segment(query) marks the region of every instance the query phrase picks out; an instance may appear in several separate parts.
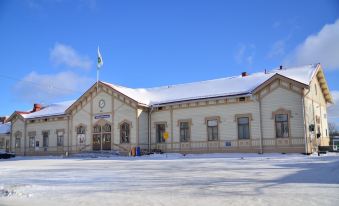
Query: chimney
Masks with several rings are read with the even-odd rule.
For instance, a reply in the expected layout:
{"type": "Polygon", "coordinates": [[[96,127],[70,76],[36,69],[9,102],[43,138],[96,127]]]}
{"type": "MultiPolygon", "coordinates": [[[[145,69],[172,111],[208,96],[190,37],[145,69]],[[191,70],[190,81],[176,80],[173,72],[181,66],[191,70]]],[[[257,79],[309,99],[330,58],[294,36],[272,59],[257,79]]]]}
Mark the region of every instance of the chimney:
{"type": "Polygon", "coordinates": [[[6,117],[0,117],[0,123],[3,124],[5,123],[6,119],[6,117]]]}
{"type": "Polygon", "coordinates": [[[281,64],[279,68],[281,71],[283,68],[283,66],[281,64]]]}
{"type": "Polygon", "coordinates": [[[241,73],[242,77],[244,77],[248,76],[248,73],[247,72],[243,72],[241,73]]]}
{"type": "Polygon", "coordinates": [[[33,107],[33,111],[31,112],[36,112],[41,110],[42,106],[41,104],[35,103],[33,107]]]}

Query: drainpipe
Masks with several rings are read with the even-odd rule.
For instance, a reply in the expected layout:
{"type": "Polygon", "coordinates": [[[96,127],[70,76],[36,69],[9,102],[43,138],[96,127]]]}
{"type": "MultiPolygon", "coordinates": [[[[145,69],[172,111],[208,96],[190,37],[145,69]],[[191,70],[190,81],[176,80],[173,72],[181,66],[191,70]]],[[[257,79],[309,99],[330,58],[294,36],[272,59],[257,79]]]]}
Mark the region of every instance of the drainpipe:
{"type": "Polygon", "coordinates": [[[305,154],[308,154],[308,143],[307,138],[308,140],[307,135],[308,131],[307,130],[306,113],[305,108],[305,97],[310,91],[310,90],[305,94],[304,95],[304,91],[303,89],[302,104],[302,109],[304,121],[304,138],[305,150],[305,154]]]}
{"type": "Polygon", "coordinates": [[[24,120],[24,135],[23,133],[24,137],[23,135],[24,139],[24,156],[26,156],[26,141],[28,140],[26,138],[27,134],[26,136],[27,126],[27,122],[28,121],[24,120]]]}
{"type": "Polygon", "coordinates": [[[151,114],[153,110],[153,106],[151,106],[151,107],[148,114],[148,150],[150,154],[151,151],[151,114]]]}
{"type": "Polygon", "coordinates": [[[263,132],[262,117],[262,109],[261,98],[259,95],[259,107],[260,123],[260,134],[261,132],[260,139],[260,153],[263,154],[263,132]]]}

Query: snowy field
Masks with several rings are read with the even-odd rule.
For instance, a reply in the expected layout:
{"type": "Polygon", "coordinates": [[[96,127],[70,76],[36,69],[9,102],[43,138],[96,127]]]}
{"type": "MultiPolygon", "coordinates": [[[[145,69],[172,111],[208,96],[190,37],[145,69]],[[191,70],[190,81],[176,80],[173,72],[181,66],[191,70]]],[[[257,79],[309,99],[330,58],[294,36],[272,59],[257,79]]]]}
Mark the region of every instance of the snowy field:
{"type": "Polygon", "coordinates": [[[339,206],[339,154],[332,154],[324,156],[314,156],[271,154],[262,155],[250,154],[218,154],[192,155],[182,156],[178,154],[159,155],[138,157],[120,157],[116,156],[93,158],[89,156],[81,156],[68,158],[56,157],[19,157],[9,160],[0,160],[0,205],[18,205],[47,206],[72,205],[76,206],[87,205],[143,205],[147,206],[152,205],[192,205],[196,206],[231,205],[296,205],[339,206]]]}

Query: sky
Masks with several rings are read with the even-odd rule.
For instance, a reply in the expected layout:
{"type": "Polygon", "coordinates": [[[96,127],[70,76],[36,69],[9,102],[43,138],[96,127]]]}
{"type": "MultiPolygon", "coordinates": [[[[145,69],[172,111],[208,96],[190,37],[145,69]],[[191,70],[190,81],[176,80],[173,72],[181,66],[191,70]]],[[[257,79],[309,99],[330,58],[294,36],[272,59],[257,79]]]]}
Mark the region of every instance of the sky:
{"type": "Polygon", "coordinates": [[[226,1],[222,0],[125,0],[121,1],[99,0],[1,0],[0,5],[0,83],[1,90],[0,116],[10,115],[16,110],[31,110],[33,102],[46,104],[75,99],[82,95],[96,80],[96,62],[98,45],[103,58],[104,65],[100,71],[100,80],[133,88],[162,86],[238,75],[244,71],[251,73],[278,68],[281,64],[285,67],[316,63],[322,63],[333,98],[338,103],[329,107],[329,121],[339,123],[339,35],[339,1],[331,0],[287,0],[283,1],[249,0],[226,1]]]}

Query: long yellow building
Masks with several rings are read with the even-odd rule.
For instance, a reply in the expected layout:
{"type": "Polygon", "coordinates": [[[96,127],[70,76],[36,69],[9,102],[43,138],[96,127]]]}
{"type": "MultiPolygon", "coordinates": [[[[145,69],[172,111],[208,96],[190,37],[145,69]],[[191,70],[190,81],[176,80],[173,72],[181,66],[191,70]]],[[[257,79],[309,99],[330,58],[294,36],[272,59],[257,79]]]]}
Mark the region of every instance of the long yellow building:
{"type": "Polygon", "coordinates": [[[164,152],[196,153],[217,152],[251,152],[255,153],[278,152],[288,153],[293,152],[309,154],[317,150],[317,145],[329,145],[329,135],[327,117],[327,105],[333,102],[321,65],[317,64],[291,68],[278,68],[271,71],[251,74],[243,73],[238,76],[162,87],[133,89],[99,81],[90,88],[77,100],[47,105],[36,104],[31,112],[14,112],[9,119],[11,123],[10,142],[10,150],[19,155],[43,155],[71,153],[77,153],[87,151],[118,151],[125,154],[130,151],[132,147],[140,147],[145,151],[160,150],[164,152]]]}

